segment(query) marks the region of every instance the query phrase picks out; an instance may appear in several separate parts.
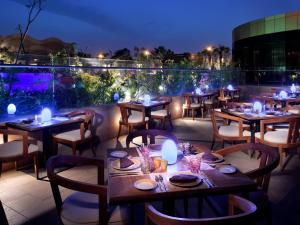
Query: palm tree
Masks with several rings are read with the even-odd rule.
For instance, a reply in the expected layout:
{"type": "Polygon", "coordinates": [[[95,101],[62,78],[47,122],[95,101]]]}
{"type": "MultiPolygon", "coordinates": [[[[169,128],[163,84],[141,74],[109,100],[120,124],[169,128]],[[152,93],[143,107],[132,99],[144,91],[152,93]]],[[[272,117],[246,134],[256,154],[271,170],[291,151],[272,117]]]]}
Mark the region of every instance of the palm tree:
{"type": "Polygon", "coordinates": [[[222,45],[220,45],[216,48],[214,48],[213,53],[216,54],[219,62],[220,68],[221,69],[224,63],[224,61],[223,61],[227,53],[228,54],[230,52],[230,48],[222,45]]]}

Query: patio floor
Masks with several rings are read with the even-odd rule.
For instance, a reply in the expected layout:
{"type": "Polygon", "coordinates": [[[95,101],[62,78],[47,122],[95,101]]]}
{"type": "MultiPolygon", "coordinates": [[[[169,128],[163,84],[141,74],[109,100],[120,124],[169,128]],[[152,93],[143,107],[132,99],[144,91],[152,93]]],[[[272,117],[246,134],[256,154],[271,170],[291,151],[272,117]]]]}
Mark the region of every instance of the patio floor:
{"type": "MultiPolygon", "coordinates": [[[[34,176],[20,171],[9,171],[3,173],[0,179],[0,198],[3,202],[5,211],[10,224],[38,224],[51,225],[56,224],[56,216],[55,206],[49,182],[45,180],[40,181],[36,180],[34,176]]],[[[269,191],[269,196],[272,202],[273,216],[273,224],[278,225],[294,225],[299,224],[299,210],[300,194],[299,190],[300,180],[300,162],[299,157],[295,156],[288,165],[285,171],[282,173],[276,170],[272,174],[269,191]]],[[[212,133],[211,120],[201,120],[179,119],[174,122],[174,133],[180,140],[201,143],[209,147],[212,133]]],[[[95,182],[96,172],[95,168],[85,167],[83,168],[75,168],[67,170],[61,173],[69,177],[90,182],[95,182]]],[[[99,145],[97,151],[97,157],[103,159],[105,158],[107,148],[114,148],[118,144],[125,145],[125,136],[121,136],[119,143],[117,143],[115,139],[104,142],[99,145]]],[[[257,162],[254,160],[245,167],[244,159],[245,155],[233,155],[230,159],[239,169],[244,170],[251,169],[257,162]]],[[[62,189],[62,197],[67,196],[71,191],[66,189],[62,189]]],[[[68,149],[62,149],[63,154],[71,152],[68,149]]],[[[91,152],[87,151],[82,155],[91,156],[91,152]]],[[[220,148],[220,145],[216,144],[215,149],[220,148]]]]}

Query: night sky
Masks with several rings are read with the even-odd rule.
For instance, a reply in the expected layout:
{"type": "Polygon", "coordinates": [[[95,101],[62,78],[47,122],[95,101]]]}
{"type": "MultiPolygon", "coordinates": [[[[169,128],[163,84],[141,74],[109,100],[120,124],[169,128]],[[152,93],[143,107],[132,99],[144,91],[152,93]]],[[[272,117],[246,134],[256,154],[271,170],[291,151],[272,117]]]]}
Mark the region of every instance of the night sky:
{"type": "MultiPolygon", "coordinates": [[[[46,0],[40,15],[31,28],[29,35],[39,39],[51,37],[57,37],[67,42],[77,42],[78,49],[95,54],[101,51],[115,50],[125,47],[132,49],[134,46],[152,48],[162,45],[177,52],[196,52],[202,50],[205,46],[221,44],[231,46],[231,33],[233,28],[245,22],[263,17],[286,12],[300,10],[300,1],[296,0],[174,0],[105,0],[46,0]]],[[[28,9],[24,7],[26,0],[1,0],[0,11],[0,35],[8,35],[16,32],[17,24],[24,24],[28,9]]]]}

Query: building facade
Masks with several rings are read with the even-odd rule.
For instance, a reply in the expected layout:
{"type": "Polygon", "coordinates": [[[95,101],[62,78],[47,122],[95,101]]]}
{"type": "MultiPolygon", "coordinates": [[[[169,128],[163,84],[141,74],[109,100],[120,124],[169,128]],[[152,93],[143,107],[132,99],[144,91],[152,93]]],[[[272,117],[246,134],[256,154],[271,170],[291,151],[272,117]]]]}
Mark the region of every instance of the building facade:
{"type": "Polygon", "coordinates": [[[300,78],[300,11],[297,12],[289,13],[272,16],[253,21],[239,26],[234,29],[232,34],[233,42],[232,46],[233,52],[233,61],[234,65],[246,73],[246,82],[248,83],[277,85],[282,83],[282,85],[299,82],[300,78]]]}

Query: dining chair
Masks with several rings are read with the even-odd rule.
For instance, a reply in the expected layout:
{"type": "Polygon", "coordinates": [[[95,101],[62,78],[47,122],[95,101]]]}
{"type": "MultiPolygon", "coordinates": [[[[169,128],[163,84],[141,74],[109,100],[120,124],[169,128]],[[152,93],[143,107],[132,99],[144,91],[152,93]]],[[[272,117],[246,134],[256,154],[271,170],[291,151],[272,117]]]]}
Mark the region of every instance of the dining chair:
{"type": "Polygon", "coordinates": [[[225,141],[229,142],[242,141],[250,142],[251,140],[250,136],[250,132],[246,130],[248,126],[244,124],[244,120],[241,118],[226,114],[226,113],[219,112],[215,110],[212,110],[211,115],[212,113],[212,118],[213,136],[211,148],[212,150],[213,148],[216,140],[220,140],[222,144],[223,149],[224,147],[224,143],[225,141]],[[220,120],[224,121],[223,122],[222,126],[221,124],[220,126],[218,122],[220,120]]]}
{"type": "Polygon", "coordinates": [[[278,148],[280,156],[280,165],[281,171],[283,171],[292,157],[292,153],[287,157],[288,150],[296,150],[299,154],[300,149],[299,132],[300,120],[300,116],[292,116],[290,117],[279,117],[272,119],[265,120],[261,120],[260,125],[260,132],[255,133],[255,138],[256,142],[265,144],[274,147],[278,148]],[[277,129],[276,128],[277,125],[281,125],[284,124],[288,124],[287,128],[277,129]],[[270,131],[268,128],[271,124],[275,129],[270,131]],[[284,161],[285,157],[287,159],[284,161]]]}
{"type": "MultiPolygon", "coordinates": [[[[268,196],[268,190],[271,176],[271,172],[279,165],[280,157],[276,148],[262,144],[258,143],[248,143],[244,144],[233,145],[216,151],[216,153],[221,155],[225,158],[237,152],[246,153],[249,151],[254,152],[258,156],[259,162],[258,167],[251,169],[244,173],[246,175],[252,179],[256,181],[258,189],[256,192],[253,192],[248,195],[248,199],[257,205],[257,217],[267,219],[268,224],[272,224],[272,220],[271,207],[270,202],[268,196]]],[[[218,203],[221,201],[218,199],[218,203]]]]}
{"type": "Polygon", "coordinates": [[[242,89],[238,88],[237,89],[233,91],[232,96],[232,100],[236,102],[239,102],[240,100],[241,90],[242,89]]]}
{"type": "Polygon", "coordinates": [[[128,215],[126,207],[116,206],[112,206],[108,204],[107,187],[104,180],[104,170],[105,166],[103,160],[88,158],[77,156],[57,155],[50,158],[47,163],[47,175],[48,175],[57,211],[59,224],[70,225],[97,224],[103,225],[112,224],[120,225],[128,223],[128,215]],[[97,167],[98,174],[97,175],[97,183],[88,183],[71,178],[67,176],[61,176],[55,172],[57,168],[64,167],[67,166],[75,167],[84,166],[93,166],[97,167]],[[62,200],[61,196],[62,187],[75,191],[62,200]]]}
{"type": "Polygon", "coordinates": [[[176,136],[170,132],[163,130],[154,129],[150,129],[148,130],[142,130],[134,131],[129,133],[126,139],[126,147],[129,148],[130,144],[130,143],[136,144],[132,142],[134,138],[141,137],[142,137],[142,144],[143,142],[146,146],[148,143],[148,137],[150,140],[150,144],[155,144],[155,138],[158,136],[170,139],[174,141],[176,143],[178,143],[178,140],[176,136]]]}
{"type": "Polygon", "coordinates": [[[27,157],[29,157],[33,158],[36,177],[38,180],[39,178],[39,158],[42,152],[42,151],[38,146],[34,144],[30,144],[28,134],[28,132],[19,130],[0,129],[0,133],[4,136],[13,135],[18,139],[16,140],[4,142],[3,144],[0,144],[0,175],[1,177],[2,169],[2,164],[8,162],[16,162],[27,157]]]}
{"type": "Polygon", "coordinates": [[[79,148],[84,145],[88,144],[91,149],[94,156],[96,156],[95,147],[96,149],[96,137],[94,128],[93,124],[95,115],[95,111],[90,109],[86,109],[84,110],[80,110],[74,111],[66,115],[71,119],[76,119],[81,118],[84,122],[80,123],[80,127],[76,129],[67,131],[53,135],[53,144],[54,152],[57,152],[58,146],[58,144],[60,144],[68,146],[72,148],[72,154],[76,156],[76,152],[78,149],[80,154],[81,154],[81,150],[79,148]]]}
{"type": "Polygon", "coordinates": [[[208,113],[211,117],[211,111],[214,110],[217,104],[216,100],[216,96],[214,95],[210,95],[212,96],[208,96],[204,101],[204,109],[203,116],[204,118],[204,113],[207,113],[208,111],[208,113]]]}
{"type": "Polygon", "coordinates": [[[119,139],[121,132],[122,126],[128,127],[130,133],[132,131],[134,127],[142,127],[148,129],[148,127],[149,117],[145,117],[145,109],[146,108],[141,105],[134,104],[128,103],[119,103],[118,105],[119,109],[120,107],[121,117],[119,121],[119,129],[117,137],[117,141],[119,139]]]}
{"type": "Polygon", "coordinates": [[[153,223],[157,225],[237,225],[246,224],[248,225],[253,224],[256,208],[255,204],[243,198],[234,195],[230,195],[228,199],[228,216],[217,217],[211,218],[183,218],[175,217],[164,214],[160,212],[151,205],[149,204],[145,204],[146,225],[149,225],[153,223]]]}
{"type": "Polygon", "coordinates": [[[185,113],[188,115],[190,110],[192,111],[192,118],[194,121],[195,117],[195,112],[201,110],[203,116],[203,103],[198,99],[196,103],[195,99],[197,98],[194,98],[188,95],[184,95],[184,103],[182,107],[182,118],[184,117],[185,113]]]}
{"type": "Polygon", "coordinates": [[[158,98],[158,100],[165,101],[166,103],[163,107],[162,109],[151,110],[151,115],[150,113],[151,119],[155,120],[159,120],[160,122],[161,128],[162,126],[165,130],[165,124],[167,119],[169,123],[172,129],[173,129],[172,118],[171,119],[170,105],[172,102],[172,98],[167,96],[162,96],[158,98]]]}
{"type": "Polygon", "coordinates": [[[218,104],[219,107],[222,107],[223,106],[228,102],[232,100],[232,97],[228,95],[227,94],[227,93],[224,88],[220,88],[222,89],[219,89],[218,104]]]}

